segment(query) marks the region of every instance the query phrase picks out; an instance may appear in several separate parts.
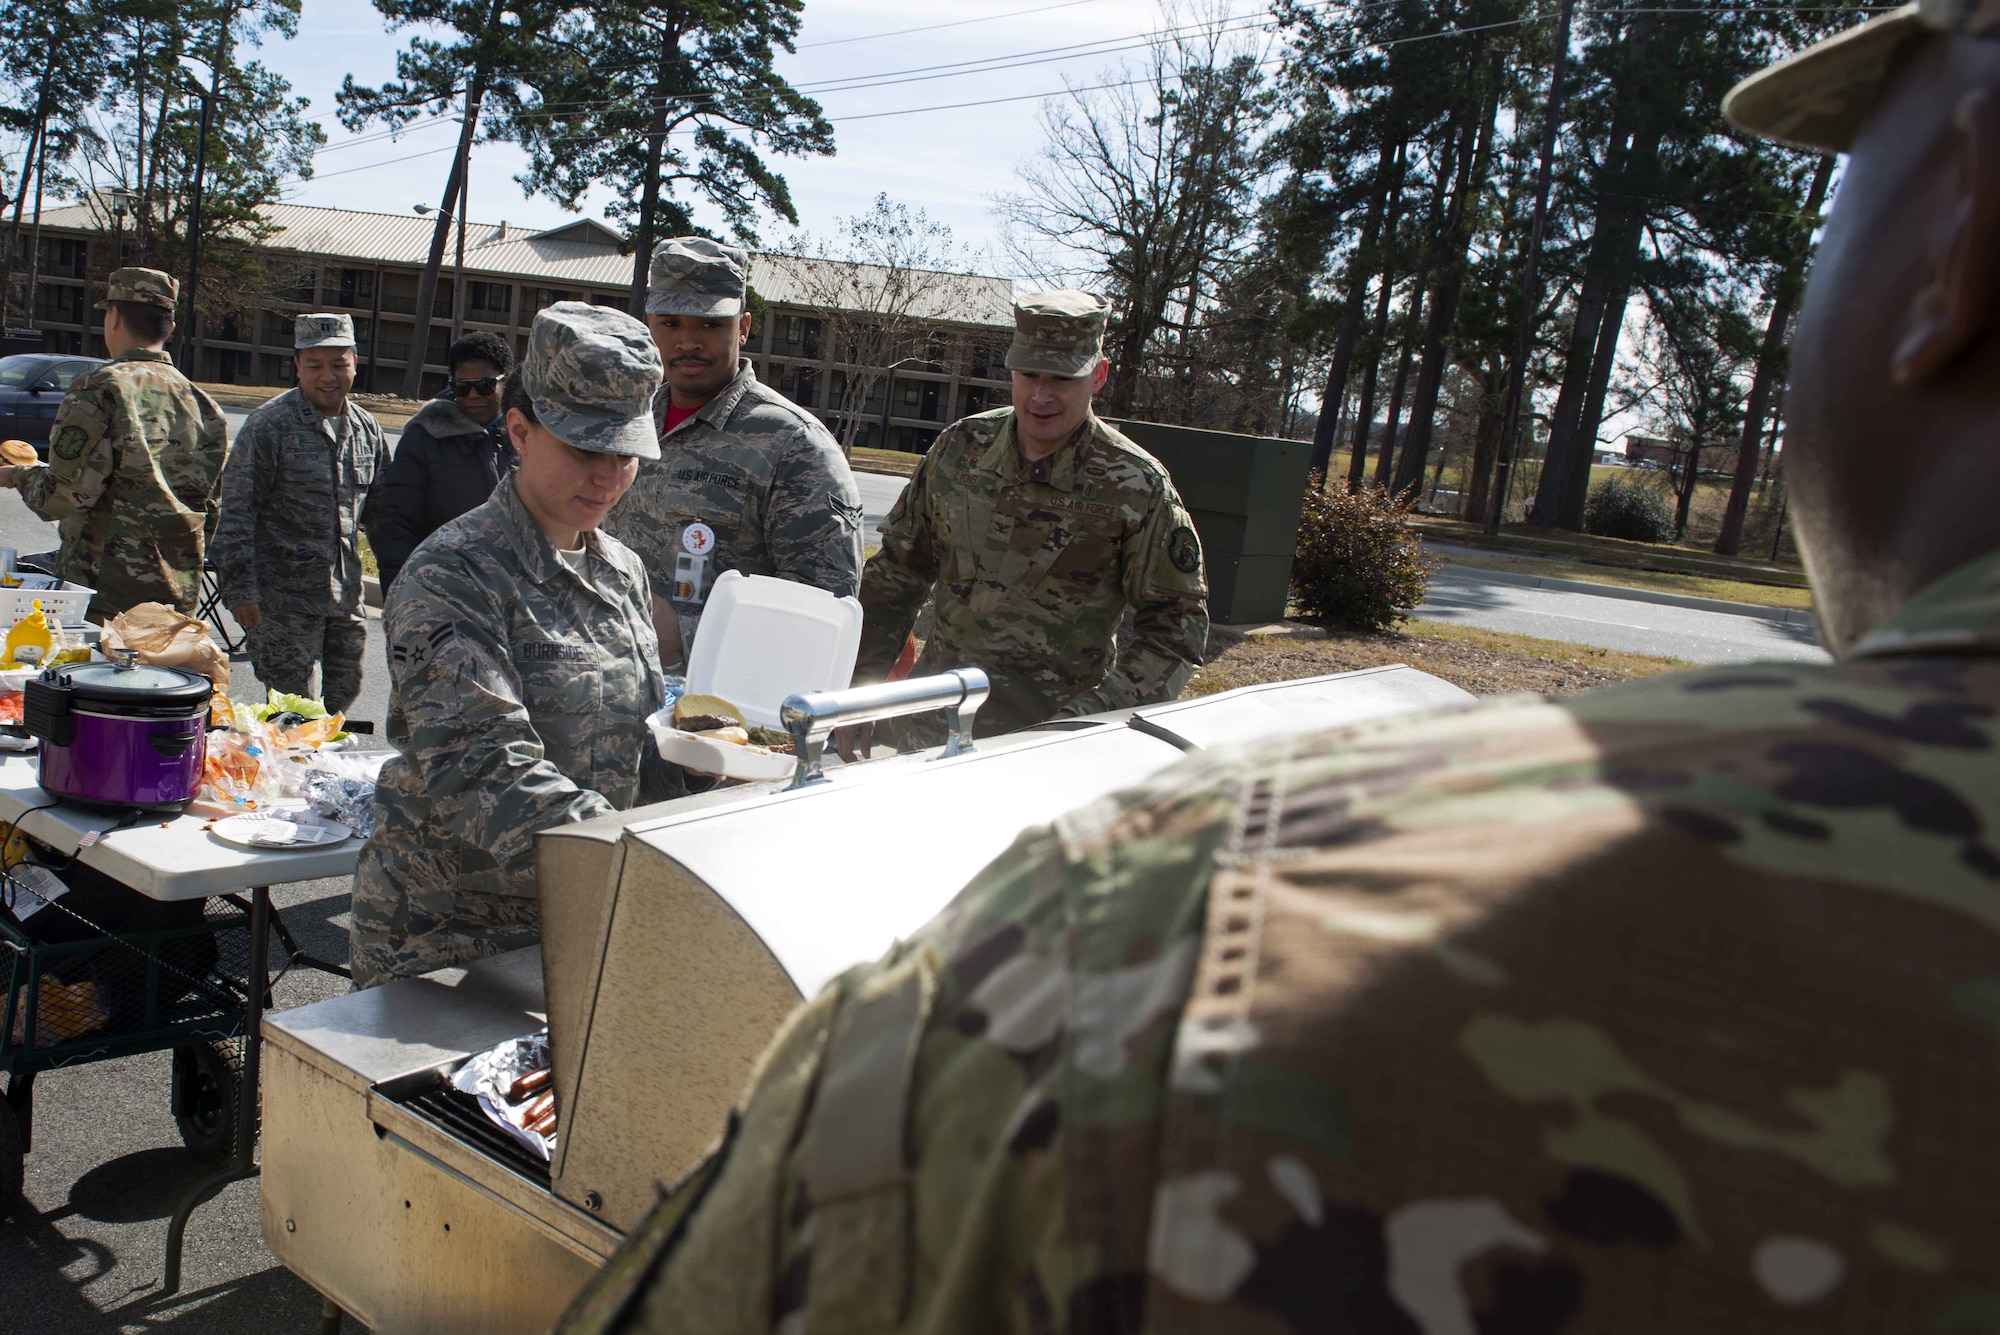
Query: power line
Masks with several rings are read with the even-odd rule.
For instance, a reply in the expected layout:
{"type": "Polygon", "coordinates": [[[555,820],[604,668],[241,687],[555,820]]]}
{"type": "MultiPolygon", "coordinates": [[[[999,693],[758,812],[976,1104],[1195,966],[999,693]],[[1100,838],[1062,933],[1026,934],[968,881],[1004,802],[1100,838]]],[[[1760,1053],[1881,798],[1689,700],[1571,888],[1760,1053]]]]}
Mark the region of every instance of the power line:
{"type": "Polygon", "coordinates": [[[908,35],[964,26],[1047,12],[1097,2],[1099,0],[1061,0],[1060,3],[987,16],[851,37],[798,44],[797,49],[819,48],[908,35]]]}

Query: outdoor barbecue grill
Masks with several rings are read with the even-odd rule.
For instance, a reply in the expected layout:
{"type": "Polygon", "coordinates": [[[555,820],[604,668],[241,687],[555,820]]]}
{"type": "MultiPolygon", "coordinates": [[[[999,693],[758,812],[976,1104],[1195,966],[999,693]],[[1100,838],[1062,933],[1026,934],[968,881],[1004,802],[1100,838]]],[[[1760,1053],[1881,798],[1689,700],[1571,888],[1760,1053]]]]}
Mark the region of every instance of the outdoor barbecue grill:
{"type": "Polygon", "coordinates": [[[545,1332],[591,1274],[716,1140],[757,1056],[786,1014],[835,976],[921,926],[1020,832],[1167,768],[1186,753],[1285,731],[1304,732],[1468,700],[1455,686],[1402,666],[1265,686],[1010,734],[949,757],[937,751],[841,768],[809,782],[820,743],[838,722],[950,706],[965,735],[985,679],[970,673],[804,698],[786,709],[801,755],[799,780],[730,788],[547,832],[537,840],[544,941],[534,948],[265,1017],[262,1227],[274,1255],[342,1309],[378,1331],[545,1332]],[[471,1055],[548,1027],[559,1121],[552,1161],[545,1163],[493,1127],[445,1078],[471,1055]]]}

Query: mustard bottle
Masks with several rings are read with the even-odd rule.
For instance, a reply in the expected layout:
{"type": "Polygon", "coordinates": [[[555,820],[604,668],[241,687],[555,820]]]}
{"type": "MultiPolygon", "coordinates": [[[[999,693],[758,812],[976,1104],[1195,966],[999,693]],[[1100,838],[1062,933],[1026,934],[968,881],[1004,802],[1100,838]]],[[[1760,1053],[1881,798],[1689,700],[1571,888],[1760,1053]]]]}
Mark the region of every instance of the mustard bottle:
{"type": "Polygon", "coordinates": [[[40,665],[50,656],[57,638],[57,634],[39,600],[34,600],[31,613],[8,631],[5,641],[6,658],[0,667],[11,668],[40,665]]]}

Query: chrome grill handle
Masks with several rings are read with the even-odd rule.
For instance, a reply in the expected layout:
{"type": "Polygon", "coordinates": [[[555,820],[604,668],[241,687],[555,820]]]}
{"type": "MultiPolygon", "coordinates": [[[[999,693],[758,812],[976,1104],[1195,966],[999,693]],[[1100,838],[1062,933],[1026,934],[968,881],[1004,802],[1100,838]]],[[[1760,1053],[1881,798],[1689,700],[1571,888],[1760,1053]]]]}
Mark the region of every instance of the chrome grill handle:
{"type": "Polygon", "coordinates": [[[807,693],[789,697],[780,708],[781,720],[792,738],[797,758],[791,789],[824,781],[823,759],[826,741],[837,728],[942,709],[947,714],[948,741],[938,759],[972,752],[974,717],[991,692],[988,675],[979,668],[960,668],[941,674],[832,691],[807,693]]]}

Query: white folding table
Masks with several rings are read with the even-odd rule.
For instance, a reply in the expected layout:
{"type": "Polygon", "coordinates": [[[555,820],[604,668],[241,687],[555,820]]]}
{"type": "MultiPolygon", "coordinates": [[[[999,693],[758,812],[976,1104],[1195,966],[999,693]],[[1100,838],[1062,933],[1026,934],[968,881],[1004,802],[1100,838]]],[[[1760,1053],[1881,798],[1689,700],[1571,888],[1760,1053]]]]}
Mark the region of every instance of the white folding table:
{"type": "Polygon", "coordinates": [[[275,926],[292,963],[346,976],[348,970],[301,952],[270,907],[271,885],[353,875],[363,840],[351,837],[339,844],[296,850],[253,850],[230,844],[206,831],[207,817],[124,817],[56,800],[39,787],[37,761],[33,755],[9,754],[0,759],[0,817],[33,838],[149,898],[161,901],[186,901],[250,892],[249,959],[244,1016],[244,1054],[235,1151],[229,1163],[193,1186],[176,1209],[169,1226],[161,1297],[178,1292],[184,1232],[191,1212],[229,1183],[256,1176],[255,1148],[263,1014],[268,986],[268,936],[275,926]]]}

